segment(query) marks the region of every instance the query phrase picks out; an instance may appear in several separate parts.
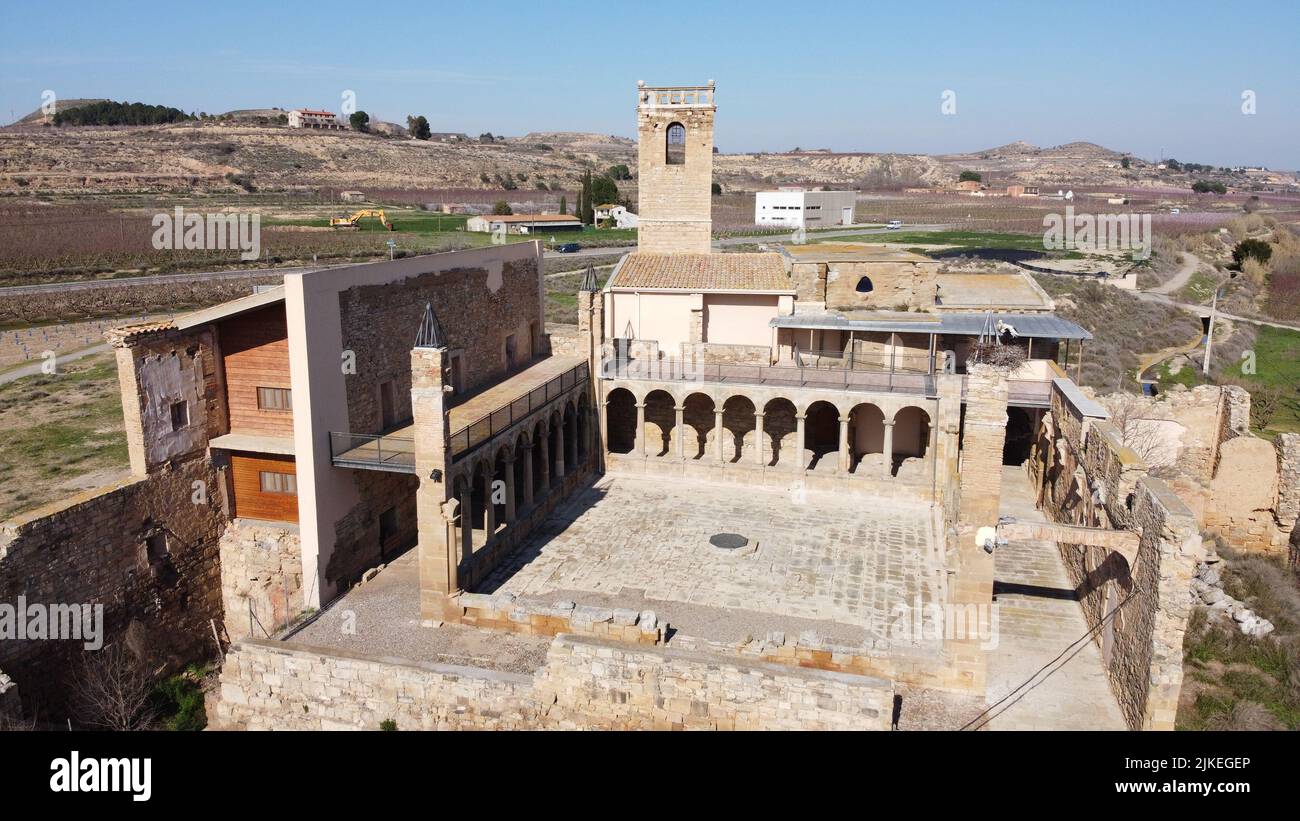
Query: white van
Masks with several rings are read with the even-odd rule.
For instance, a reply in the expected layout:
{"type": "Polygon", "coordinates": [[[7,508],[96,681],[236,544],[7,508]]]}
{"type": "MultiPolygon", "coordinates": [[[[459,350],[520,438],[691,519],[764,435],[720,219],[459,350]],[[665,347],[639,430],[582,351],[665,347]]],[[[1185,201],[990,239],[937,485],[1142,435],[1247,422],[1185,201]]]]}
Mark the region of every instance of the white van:
{"type": "Polygon", "coordinates": [[[887,223],[887,230],[896,230],[901,229],[903,223],[899,220],[892,220],[887,223]]]}

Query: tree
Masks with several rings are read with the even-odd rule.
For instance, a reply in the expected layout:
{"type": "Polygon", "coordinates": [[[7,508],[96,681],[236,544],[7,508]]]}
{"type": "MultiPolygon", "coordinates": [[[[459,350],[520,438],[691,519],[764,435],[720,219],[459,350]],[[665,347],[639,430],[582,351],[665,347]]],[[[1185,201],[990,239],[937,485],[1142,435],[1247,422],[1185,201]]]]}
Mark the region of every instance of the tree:
{"type": "Polygon", "coordinates": [[[619,181],[630,180],[632,176],[628,167],[626,164],[619,164],[610,167],[606,172],[606,176],[613,180],[619,181]]]}
{"type": "Polygon", "coordinates": [[[561,195],[559,203],[559,210],[561,215],[567,215],[567,196],[561,195]]]}
{"type": "Polygon", "coordinates": [[[363,111],[356,111],[349,116],[349,123],[352,129],[361,132],[367,132],[370,119],[368,114],[363,111]]]}
{"type": "Polygon", "coordinates": [[[1263,264],[1268,262],[1272,254],[1272,247],[1268,242],[1257,239],[1244,239],[1234,247],[1232,254],[1234,262],[1239,268],[1247,259],[1252,258],[1263,264]]]}
{"type": "Polygon", "coordinates": [[[1131,164],[1130,158],[1126,156],[1121,159],[1121,167],[1124,169],[1129,169],[1131,164]]]}
{"type": "Polygon", "coordinates": [[[722,188],[719,182],[713,182],[711,185],[711,195],[718,196],[722,194],[722,188]]]}
{"type": "Polygon", "coordinates": [[[591,192],[593,205],[615,204],[618,199],[618,188],[614,181],[606,176],[595,177],[591,182],[591,192]]]}
{"type": "Polygon", "coordinates": [[[148,729],[158,717],[153,701],[154,682],[142,664],[121,644],[113,644],[93,653],[85,653],[73,685],[73,705],[78,718],[84,724],[101,729],[124,731],[148,729]]]}
{"type": "Polygon", "coordinates": [[[485,144],[495,142],[495,138],[491,132],[486,132],[479,135],[479,142],[485,144]]]}
{"type": "Polygon", "coordinates": [[[967,170],[962,170],[959,175],[959,182],[965,182],[967,181],[982,182],[982,176],[979,172],[967,170]]]}
{"type": "Polygon", "coordinates": [[[509,204],[505,200],[500,200],[493,204],[492,215],[511,215],[513,212],[509,204]]]}
{"type": "Polygon", "coordinates": [[[431,132],[427,118],[422,115],[407,117],[407,126],[411,137],[421,140],[430,140],[431,132]]]}
{"type": "Polygon", "coordinates": [[[1224,183],[1216,181],[1198,180],[1192,184],[1191,189],[1196,193],[1206,193],[1225,194],[1227,189],[1224,183]]]}
{"type": "Polygon", "coordinates": [[[581,206],[578,215],[580,220],[585,224],[593,224],[595,203],[593,199],[593,182],[590,169],[584,172],[581,190],[581,206]]]}

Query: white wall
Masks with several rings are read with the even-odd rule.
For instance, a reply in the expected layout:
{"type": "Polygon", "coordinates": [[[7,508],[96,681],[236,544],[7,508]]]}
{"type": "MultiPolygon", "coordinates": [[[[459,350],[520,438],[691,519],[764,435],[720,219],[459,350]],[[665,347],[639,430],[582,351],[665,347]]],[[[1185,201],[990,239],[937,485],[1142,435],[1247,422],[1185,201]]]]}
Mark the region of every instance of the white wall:
{"type": "Polygon", "coordinates": [[[759,294],[704,294],[704,341],[709,343],[771,346],[773,334],[769,321],[778,315],[779,296],[759,294]]]}
{"type": "Polygon", "coordinates": [[[844,219],[847,208],[848,223],[852,222],[853,209],[856,202],[856,191],[772,191],[755,193],[755,224],[762,225],[815,228],[847,224],[844,219]]]}
{"type": "Polygon", "coordinates": [[[666,293],[612,292],[611,297],[611,307],[608,323],[611,338],[622,338],[630,321],[635,333],[635,338],[645,340],[658,340],[660,349],[670,356],[676,356],[682,342],[690,342],[690,319],[692,310],[701,307],[701,299],[699,294],[666,293]]]}

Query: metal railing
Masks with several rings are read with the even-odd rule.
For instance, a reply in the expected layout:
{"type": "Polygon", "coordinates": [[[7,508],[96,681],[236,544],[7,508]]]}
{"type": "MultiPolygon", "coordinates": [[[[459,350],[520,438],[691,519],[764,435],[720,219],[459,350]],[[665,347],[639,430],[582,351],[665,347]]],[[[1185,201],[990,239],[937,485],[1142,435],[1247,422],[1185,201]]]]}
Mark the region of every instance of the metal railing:
{"type": "MultiPolygon", "coordinates": [[[[1012,406],[1024,406],[1045,408],[1050,407],[1053,384],[1052,380],[1010,379],[1008,383],[1008,404],[1012,406]]],[[[968,377],[963,377],[962,388],[962,399],[966,398],[968,377]]]]}
{"type": "Polygon", "coordinates": [[[330,432],[331,461],[334,466],[349,467],[408,473],[415,473],[415,449],[413,436],[389,434],[361,434],[346,432],[330,432]]]}
{"type": "Polygon", "coordinates": [[[675,359],[653,360],[609,358],[602,361],[602,378],[615,379],[744,384],[749,385],[875,392],[897,392],[930,396],[935,396],[934,376],[928,373],[910,373],[860,369],[803,367],[788,365],[711,364],[675,359]]]}
{"type": "Polygon", "coordinates": [[[545,383],[517,397],[499,408],[452,432],[450,436],[450,445],[453,458],[458,458],[487,441],[502,431],[519,422],[589,377],[588,363],[582,362],[545,383]]]}
{"type": "Polygon", "coordinates": [[[901,353],[896,351],[866,352],[850,350],[846,351],[826,350],[809,350],[795,349],[795,358],[801,366],[817,368],[913,373],[932,373],[930,354],[926,353],[901,353]]]}

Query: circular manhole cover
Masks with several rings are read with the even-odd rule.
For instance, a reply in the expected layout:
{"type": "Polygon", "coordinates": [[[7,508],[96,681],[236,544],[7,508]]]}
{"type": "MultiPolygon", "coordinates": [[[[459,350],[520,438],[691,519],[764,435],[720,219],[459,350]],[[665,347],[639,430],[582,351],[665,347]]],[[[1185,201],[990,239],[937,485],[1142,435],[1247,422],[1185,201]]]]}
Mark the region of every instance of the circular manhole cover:
{"type": "Polygon", "coordinates": [[[730,533],[718,533],[709,538],[709,543],[718,548],[728,550],[735,550],[746,546],[749,540],[745,537],[738,534],[730,533]]]}

